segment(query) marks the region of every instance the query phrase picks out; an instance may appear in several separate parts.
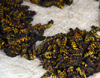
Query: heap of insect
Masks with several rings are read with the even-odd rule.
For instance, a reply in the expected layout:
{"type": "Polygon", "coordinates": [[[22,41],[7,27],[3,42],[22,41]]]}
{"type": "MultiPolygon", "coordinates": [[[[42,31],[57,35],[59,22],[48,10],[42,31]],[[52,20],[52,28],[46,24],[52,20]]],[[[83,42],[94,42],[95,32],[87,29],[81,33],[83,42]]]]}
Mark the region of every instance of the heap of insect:
{"type": "Polygon", "coordinates": [[[24,1],[20,0],[2,0],[1,2],[0,0],[1,5],[0,6],[0,49],[4,49],[4,52],[9,56],[14,57],[18,55],[22,55],[20,56],[25,57],[28,59],[34,59],[36,56],[35,46],[37,41],[40,41],[45,39],[45,36],[43,36],[44,30],[48,28],[50,28],[53,23],[53,21],[52,20],[47,23],[49,24],[42,25],[39,23],[34,26],[33,26],[29,23],[33,20],[32,17],[37,14],[36,13],[35,11],[28,10],[29,7],[25,5],[21,5],[21,3],[24,1]]]}
{"type": "Polygon", "coordinates": [[[53,5],[58,7],[62,9],[63,8],[65,4],[70,5],[73,3],[73,0],[24,0],[26,1],[30,1],[35,4],[37,4],[44,7],[49,7],[53,6],[53,5]]]}
{"type": "Polygon", "coordinates": [[[57,34],[51,37],[49,37],[38,47],[37,56],[41,61],[41,65],[43,65],[43,68],[47,70],[49,70],[40,78],[45,78],[49,77],[54,78],[87,78],[89,76],[94,74],[95,73],[100,72],[100,36],[96,33],[99,32],[100,32],[100,28],[98,27],[92,26],[90,31],[89,32],[85,30],[81,30],[77,28],[75,30],[71,28],[70,27],[70,32],[69,32],[65,34],[59,33],[61,34],[57,34]]]}

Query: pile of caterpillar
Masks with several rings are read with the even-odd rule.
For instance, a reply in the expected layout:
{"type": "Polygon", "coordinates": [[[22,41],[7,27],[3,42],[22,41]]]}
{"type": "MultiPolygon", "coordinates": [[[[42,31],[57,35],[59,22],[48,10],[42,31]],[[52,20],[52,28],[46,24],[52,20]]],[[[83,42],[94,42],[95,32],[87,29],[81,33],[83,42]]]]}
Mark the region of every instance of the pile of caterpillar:
{"type": "Polygon", "coordinates": [[[47,23],[49,24],[42,25],[39,23],[34,26],[33,27],[30,23],[33,19],[32,17],[37,14],[36,13],[35,11],[28,10],[29,6],[23,5],[20,4],[24,1],[22,0],[1,0],[0,3],[1,4],[0,7],[0,49],[4,49],[4,52],[9,56],[14,57],[18,55],[22,55],[21,56],[26,58],[30,60],[34,59],[36,56],[35,46],[37,41],[40,41],[45,39],[45,36],[43,36],[44,30],[48,28],[50,28],[50,27],[53,23],[53,21],[52,20],[47,23]]]}
{"type": "Polygon", "coordinates": [[[100,72],[100,36],[96,33],[99,32],[100,32],[100,28],[98,27],[93,26],[90,28],[92,28],[89,32],[85,30],[81,30],[77,28],[75,30],[71,28],[70,27],[70,32],[63,34],[64,33],[57,34],[51,37],[48,37],[38,48],[37,52],[37,56],[41,61],[41,65],[43,65],[43,68],[47,70],[49,70],[40,78],[45,78],[49,77],[54,78],[87,78],[89,76],[94,74],[95,73],[100,72]]]}
{"type": "Polygon", "coordinates": [[[24,0],[26,1],[30,1],[35,4],[45,7],[49,7],[53,6],[53,5],[58,7],[62,9],[66,3],[66,5],[71,5],[73,2],[73,0],[24,0]]]}

